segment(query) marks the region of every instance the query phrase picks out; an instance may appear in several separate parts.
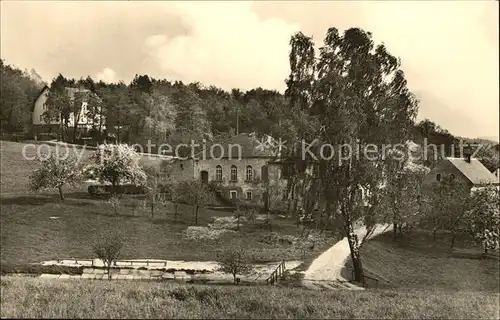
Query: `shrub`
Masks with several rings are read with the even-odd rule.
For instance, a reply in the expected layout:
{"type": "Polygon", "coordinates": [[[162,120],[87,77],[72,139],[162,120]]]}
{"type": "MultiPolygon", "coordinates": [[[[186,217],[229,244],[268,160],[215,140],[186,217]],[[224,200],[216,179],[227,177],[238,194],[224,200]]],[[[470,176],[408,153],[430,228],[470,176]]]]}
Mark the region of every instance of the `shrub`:
{"type": "Polygon", "coordinates": [[[233,274],[234,283],[237,284],[238,282],[237,275],[245,274],[250,272],[252,270],[252,266],[249,262],[249,258],[247,254],[240,248],[233,247],[235,248],[229,248],[225,250],[220,253],[218,258],[219,270],[223,272],[233,274]]]}
{"type": "Polygon", "coordinates": [[[97,257],[102,260],[107,270],[108,274],[108,278],[111,279],[111,274],[110,272],[112,263],[115,263],[119,256],[124,243],[123,236],[115,231],[111,231],[110,233],[103,233],[97,237],[93,245],[93,250],[97,257]]]}

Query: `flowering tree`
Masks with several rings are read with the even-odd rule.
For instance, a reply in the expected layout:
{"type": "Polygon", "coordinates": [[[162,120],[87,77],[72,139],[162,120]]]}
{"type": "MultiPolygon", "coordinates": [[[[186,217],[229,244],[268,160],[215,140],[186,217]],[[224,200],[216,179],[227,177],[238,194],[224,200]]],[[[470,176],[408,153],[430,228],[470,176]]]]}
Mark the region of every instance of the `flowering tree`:
{"type": "Polygon", "coordinates": [[[58,189],[61,200],[64,200],[63,187],[66,185],[76,186],[81,180],[81,172],[78,166],[78,159],[74,156],[67,154],[64,157],[57,152],[52,152],[47,156],[39,156],[37,159],[42,165],[32,173],[30,177],[30,190],[36,192],[47,189],[58,189]]]}
{"type": "Polygon", "coordinates": [[[147,178],[146,174],[139,164],[140,155],[131,147],[125,144],[111,145],[113,144],[105,144],[100,146],[96,152],[91,157],[91,164],[87,167],[86,172],[89,177],[99,180],[102,183],[111,183],[114,191],[122,183],[127,182],[132,184],[141,185],[145,183],[147,178]]]}
{"type": "Polygon", "coordinates": [[[499,209],[499,190],[492,187],[478,190],[473,192],[471,196],[471,208],[470,212],[471,220],[470,230],[476,242],[481,244],[484,250],[485,254],[490,250],[495,250],[499,248],[499,228],[500,224],[499,209]]]}

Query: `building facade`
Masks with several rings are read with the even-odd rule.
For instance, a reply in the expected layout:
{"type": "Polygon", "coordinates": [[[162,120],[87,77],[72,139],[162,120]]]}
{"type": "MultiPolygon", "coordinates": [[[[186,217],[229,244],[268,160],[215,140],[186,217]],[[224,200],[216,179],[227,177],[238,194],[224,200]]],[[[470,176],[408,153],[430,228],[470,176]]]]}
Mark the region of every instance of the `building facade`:
{"type": "Polygon", "coordinates": [[[172,166],[172,177],[178,181],[189,179],[198,180],[202,183],[216,187],[217,192],[225,199],[250,204],[257,204],[264,205],[268,199],[269,195],[268,189],[271,184],[273,188],[282,189],[286,184],[286,180],[282,176],[282,166],[278,159],[279,154],[275,148],[266,141],[259,141],[254,134],[245,134],[235,136],[220,144],[212,145],[207,152],[202,152],[188,159],[173,161],[172,166]]]}

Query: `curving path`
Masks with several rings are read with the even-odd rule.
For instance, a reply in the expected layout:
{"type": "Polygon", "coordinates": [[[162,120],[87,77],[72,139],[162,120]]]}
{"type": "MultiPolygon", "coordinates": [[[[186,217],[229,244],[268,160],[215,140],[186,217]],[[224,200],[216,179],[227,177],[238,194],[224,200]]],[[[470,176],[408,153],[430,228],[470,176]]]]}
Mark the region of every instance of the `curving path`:
{"type": "MultiPolygon", "coordinates": [[[[347,282],[347,280],[340,275],[347,259],[350,259],[350,251],[348,242],[346,236],[341,240],[320,255],[318,258],[316,258],[305,272],[302,282],[303,286],[313,289],[338,289],[340,288],[357,290],[364,289],[347,282]]],[[[368,238],[371,238],[388,231],[392,230],[392,225],[386,224],[385,225],[377,224],[373,234],[368,238]]],[[[366,227],[362,226],[355,230],[358,237],[361,240],[366,233],[366,227]]]]}

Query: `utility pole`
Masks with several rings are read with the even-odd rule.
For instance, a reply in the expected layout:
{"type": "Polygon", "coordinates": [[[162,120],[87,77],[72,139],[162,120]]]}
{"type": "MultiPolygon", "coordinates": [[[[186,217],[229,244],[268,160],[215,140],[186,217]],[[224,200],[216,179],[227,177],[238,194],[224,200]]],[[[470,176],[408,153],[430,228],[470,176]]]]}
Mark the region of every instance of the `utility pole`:
{"type": "Polygon", "coordinates": [[[236,135],[240,134],[239,133],[239,105],[237,105],[236,116],[236,135]]]}

